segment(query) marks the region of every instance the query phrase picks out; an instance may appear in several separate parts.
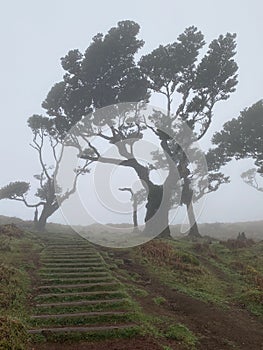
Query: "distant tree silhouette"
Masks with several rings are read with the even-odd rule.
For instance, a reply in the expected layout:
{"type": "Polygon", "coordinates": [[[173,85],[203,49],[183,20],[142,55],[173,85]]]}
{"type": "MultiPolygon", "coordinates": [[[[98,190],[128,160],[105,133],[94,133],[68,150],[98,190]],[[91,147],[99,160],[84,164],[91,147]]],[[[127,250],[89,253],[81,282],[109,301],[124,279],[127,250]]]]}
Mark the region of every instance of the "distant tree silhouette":
{"type": "Polygon", "coordinates": [[[80,175],[88,172],[88,161],[81,167],[75,170],[75,175],[73,185],[65,194],[60,195],[58,186],[55,185],[54,175],[59,165],[62,154],[62,148],[61,140],[54,127],[54,121],[46,117],[39,115],[34,115],[28,119],[28,125],[32,131],[33,137],[31,147],[36,150],[41,168],[41,173],[33,176],[39,181],[39,187],[34,195],[40,200],[35,203],[29,203],[27,199],[28,193],[30,189],[30,184],[26,182],[20,181],[12,182],[0,189],[0,199],[8,199],[23,202],[28,208],[35,208],[34,215],[34,222],[35,228],[39,231],[43,231],[45,228],[47,220],[59,207],[59,205],[75,192],[77,184],[77,180],[80,175]],[[44,151],[49,145],[53,159],[53,163],[50,167],[45,163],[44,156],[44,151]],[[41,208],[40,216],[39,213],[39,208],[41,208]]]}
{"type": "Polygon", "coordinates": [[[126,191],[130,192],[131,196],[131,200],[133,208],[133,220],[134,232],[137,232],[138,230],[138,214],[137,216],[138,205],[142,204],[146,199],[147,198],[147,194],[145,190],[143,189],[140,190],[134,193],[134,191],[130,188],[119,188],[120,191],[126,191]]]}

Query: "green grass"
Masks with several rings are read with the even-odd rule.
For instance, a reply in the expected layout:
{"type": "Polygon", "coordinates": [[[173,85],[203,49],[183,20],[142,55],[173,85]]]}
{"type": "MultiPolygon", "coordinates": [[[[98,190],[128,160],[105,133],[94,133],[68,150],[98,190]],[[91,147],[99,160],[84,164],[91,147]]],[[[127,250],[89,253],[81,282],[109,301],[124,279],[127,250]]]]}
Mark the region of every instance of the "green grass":
{"type": "Polygon", "coordinates": [[[134,319],[134,315],[127,313],[124,315],[114,315],[82,316],[77,317],[55,318],[50,317],[46,319],[33,319],[29,322],[30,327],[38,327],[36,326],[45,327],[68,326],[78,326],[101,325],[108,324],[112,325],[119,324],[127,322],[132,322],[134,319]]]}
{"type": "Polygon", "coordinates": [[[107,285],[92,285],[90,282],[90,286],[88,283],[84,288],[81,284],[76,284],[76,287],[63,288],[58,285],[58,287],[50,285],[51,286],[42,286],[42,288],[38,290],[40,291],[38,292],[45,293],[54,293],[73,292],[83,292],[96,291],[100,291],[104,290],[109,291],[116,290],[117,287],[120,287],[120,284],[117,282],[113,282],[113,284],[107,285]]]}
{"type": "MultiPolygon", "coordinates": [[[[83,281],[81,275],[73,277],[63,265],[66,262],[74,266],[75,262],[79,264],[83,262],[78,255],[80,251],[89,254],[98,256],[94,247],[74,234],[26,234],[21,238],[2,239],[0,259],[0,275],[5,283],[1,283],[0,313],[5,317],[0,319],[0,338],[11,344],[10,349],[24,349],[27,339],[24,326],[98,325],[131,322],[137,323],[138,327],[116,330],[82,333],[75,332],[71,334],[53,334],[49,332],[45,336],[37,335],[32,336],[33,341],[42,341],[47,340],[57,342],[89,340],[100,340],[119,337],[131,337],[140,334],[156,338],[165,350],[170,350],[169,344],[174,341],[189,349],[195,349],[199,339],[186,326],[167,316],[153,316],[149,311],[145,312],[138,303],[146,298],[161,308],[165,306],[166,300],[162,295],[150,295],[148,291],[141,287],[141,275],[124,269],[123,259],[116,260],[113,253],[101,253],[107,260],[107,265],[103,260],[98,268],[89,268],[85,271],[76,267],[74,271],[90,274],[83,281]],[[41,281],[46,285],[52,284],[47,288],[34,290],[34,294],[40,293],[44,295],[34,298],[35,303],[48,303],[108,299],[124,299],[110,304],[102,303],[73,306],[29,307],[28,302],[32,288],[31,283],[36,280],[39,286],[40,278],[52,278],[52,281],[41,281]],[[83,317],[74,317],[62,319],[29,320],[29,314],[55,314],[114,310],[119,311],[127,311],[126,315],[118,315],[83,317]],[[63,288],[59,286],[54,289],[55,284],[81,284],[102,281],[108,277],[117,279],[114,286],[95,286],[63,288]],[[78,296],[74,295],[66,296],[62,293],[78,292],[99,292],[96,294],[78,296]],[[53,258],[51,253],[66,254],[59,259],[53,258]],[[87,250],[71,246],[86,243],[87,250]],[[40,272],[38,268],[38,260],[41,256],[43,258],[40,272]],[[45,296],[44,293],[61,293],[59,296],[45,296]],[[46,263],[62,268],[57,270],[44,264],[46,263]],[[98,281],[90,281],[88,277],[97,277],[98,281]],[[103,272],[103,276],[95,275],[98,271],[103,272]],[[43,248],[51,242],[53,247],[43,248]],[[74,259],[68,258],[72,254],[76,254],[74,259]],[[98,294],[109,290],[110,294],[98,294]]],[[[225,307],[238,307],[247,309],[255,315],[262,316],[262,298],[261,281],[263,270],[263,244],[259,243],[250,247],[232,250],[217,241],[208,242],[204,239],[196,243],[183,240],[165,242],[157,257],[153,248],[158,248],[158,242],[153,244],[150,255],[147,255],[147,247],[142,254],[141,247],[129,250],[130,258],[140,264],[162,284],[198,299],[225,307]],[[164,251],[167,247],[169,254],[164,251]]]]}
{"type": "MultiPolygon", "coordinates": [[[[1,282],[0,287],[0,312],[1,316],[0,321],[0,349],[20,350],[26,349],[28,337],[25,325],[30,313],[30,308],[28,304],[28,298],[32,288],[30,280],[36,276],[37,266],[36,266],[39,254],[43,247],[37,237],[29,233],[25,233],[19,237],[10,237],[7,244],[3,245],[5,249],[1,251],[0,258],[0,278],[1,282]]],[[[5,238],[0,235],[0,245],[5,238]]]]}
{"type": "Polygon", "coordinates": [[[45,342],[47,341],[55,343],[67,343],[72,344],[72,342],[89,341],[87,342],[99,341],[103,341],[108,339],[125,338],[130,338],[135,337],[141,334],[140,327],[136,326],[132,327],[128,327],[123,329],[93,331],[82,333],[78,332],[74,332],[63,334],[48,332],[44,335],[31,335],[31,342],[36,343],[45,342]]]}
{"type": "Polygon", "coordinates": [[[180,323],[177,324],[169,326],[166,332],[165,333],[166,338],[174,340],[176,340],[183,343],[187,348],[191,349],[195,349],[196,344],[197,346],[198,339],[186,326],[180,323]]]}
{"type": "Polygon", "coordinates": [[[165,303],[166,303],[166,299],[164,297],[160,296],[153,298],[153,302],[157,305],[161,305],[165,303]]]}
{"type": "Polygon", "coordinates": [[[142,252],[140,247],[131,252],[134,259],[141,264],[164,285],[182,292],[192,297],[207,302],[216,304],[224,308],[232,307],[233,304],[241,308],[245,308],[255,315],[262,316],[262,295],[263,271],[263,243],[258,243],[250,247],[235,250],[231,250],[216,240],[209,244],[204,240],[197,244],[186,240],[164,242],[169,245],[167,256],[171,258],[164,264],[158,262],[158,255],[154,260],[155,249],[157,255],[161,253],[158,248],[158,243],[154,243],[157,247],[149,246],[150,252],[148,256],[147,245],[142,252]]]}
{"type": "Polygon", "coordinates": [[[27,348],[28,339],[29,339],[26,328],[22,322],[17,318],[6,316],[5,317],[1,316],[0,319],[0,349],[7,350],[26,350],[27,348]]]}
{"type": "Polygon", "coordinates": [[[136,287],[132,285],[127,285],[127,290],[134,296],[141,297],[145,298],[148,297],[149,293],[144,289],[136,287]]]}
{"type": "Polygon", "coordinates": [[[130,304],[129,300],[127,300],[123,299],[123,300],[116,302],[118,301],[111,303],[102,303],[86,305],[67,306],[63,305],[59,306],[50,306],[52,307],[46,306],[38,307],[34,309],[34,313],[37,315],[38,314],[53,314],[53,313],[57,314],[75,312],[80,312],[99,311],[120,310],[129,310],[131,305],[130,304]]]}
{"type": "Polygon", "coordinates": [[[116,279],[109,275],[110,276],[97,277],[89,278],[91,277],[74,278],[70,279],[69,277],[65,278],[66,277],[57,278],[43,279],[41,284],[44,285],[58,285],[63,284],[61,285],[79,284],[77,283],[83,284],[107,282],[116,282],[116,279]]]}
{"type": "Polygon", "coordinates": [[[64,302],[76,301],[83,300],[97,300],[104,299],[104,300],[108,299],[123,298],[127,298],[128,296],[124,292],[117,290],[116,291],[112,291],[110,294],[102,293],[97,292],[96,294],[86,295],[76,295],[64,296],[63,294],[59,294],[56,296],[45,296],[44,294],[41,296],[37,296],[34,300],[35,302],[40,303],[64,302]]]}

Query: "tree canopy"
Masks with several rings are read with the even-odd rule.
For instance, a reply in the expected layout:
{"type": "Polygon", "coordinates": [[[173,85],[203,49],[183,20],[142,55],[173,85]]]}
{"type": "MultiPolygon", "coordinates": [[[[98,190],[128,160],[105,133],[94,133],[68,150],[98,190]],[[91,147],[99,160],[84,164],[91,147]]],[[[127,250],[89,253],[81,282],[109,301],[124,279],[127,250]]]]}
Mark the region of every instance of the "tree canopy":
{"type": "MultiPolygon", "coordinates": [[[[77,50],[72,50],[60,61],[65,73],[62,81],[53,86],[42,105],[49,117],[53,120],[59,135],[63,138],[70,129],[78,122],[85,119],[85,137],[87,142],[85,152],[81,152],[81,158],[92,161],[110,162],[133,168],[148,190],[146,221],[156,213],[164,195],[164,186],[155,185],[150,178],[151,166],[144,166],[137,160],[132,150],[128,151],[133,137],[134,143],[143,138],[145,130],[151,130],[157,138],[169,164],[170,178],[172,177],[171,172],[178,171],[184,187],[184,193],[189,192],[184,201],[188,208],[192,201],[191,174],[187,157],[175,136],[180,134],[180,125],[183,121],[192,130],[195,140],[201,139],[206,133],[211,123],[215,104],[220,101],[228,99],[237,84],[237,65],[234,59],[236,45],[235,41],[236,35],[228,33],[211,42],[205,55],[200,58],[199,54],[205,43],[203,35],[195,26],[188,27],[173,43],[160,46],[137,60],[135,58],[144,42],[138,38],[140,26],[132,21],[120,21],[117,26],[110,29],[106,35],[100,33],[95,36],[83,55],[77,50]],[[124,102],[140,103],[139,108],[145,105],[153,93],[159,93],[165,96],[167,103],[167,113],[153,113],[151,117],[151,126],[142,119],[134,117],[130,119],[116,107],[113,112],[100,113],[100,108],[124,102]],[[96,136],[116,146],[123,161],[106,159],[90,140],[96,136]],[[102,134],[102,126],[108,126],[110,134],[102,134]],[[173,166],[169,160],[173,159],[173,166]]],[[[169,197],[165,201],[170,202],[169,197]]]]}
{"type": "Polygon", "coordinates": [[[263,173],[263,144],[262,140],[263,130],[263,100],[261,100],[252,105],[252,106],[241,111],[240,116],[229,121],[224,124],[222,130],[214,135],[212,141],[217,147],[222,156],[222,162],[227,161],[232,158],[239,159],[252,158],[255,162],[255,164],[259,173],[263,173]]]}
{"type": "Polygon", "coordinates": [[[93,37],[92,41],[84,53],[76,49],[70,51],[60,61],[65,72],[63,79],[52,87],[42,105],[46,112],[46,116],[33,115],[27,122],[33,133],[32,147],[38,152],[42,172],[36,177],[40,184],[36,196],[47,204],[45,217],[58,208],[60,202],[69,196],[76,187],[76,178],[87,171],[87,164],[94,162],[108,163],[130,168],[136,173],[147,193],[145,223],[152,221],[149,232],[168,225],[168,216],[172,201],[172,196],[178,187],[182,188],[181,204],[186,205],[190,223],[197,230],[192,203],[203,195],[217,189],[219,185],[228,180],[209,162],[210,173],[207,177],[198,166],[194,171],[190,165],[189,154],[196,154],[191,148],[196,140],[200,140],[206,134],[213,117],[213,108],[217,102],[228,99],[235,90],[237,82],[237,65],[234,59],[236,46],[234,34],[221,35],[209,44],[207,52],[200,58],[200,51],[204,49],[205,43],[203,34],[194,26],[187,28],[174,42],[160,46],[142,57],[137,56],[144,43],[139,37],[140,26],[135,21],[120,21],[104,35],[100,33],[93,37]],[[85,160],[82,168],[76,169],[76,175],[72,189],[63,194],[56,193],[54,176],[61,160],[57,149],[66,146],[66,141],[78,149],[80,158],[85,160]],[[142,140],[149,131],[155,137],[165,161],[168,175],[162,184],[155,184],[150,174],[156,167],[156,157],[146,164],[141,162],[134,153],[134,146],[142,140]],[[143,114],[153,94],[160,94],[166,98],[167,111],[163,112],[153,109],[147,119],[143,114]],[[110,158],[103,155],[104,149],[100,150],[101,143],[94,142],[95,137],[108,146],[115,145],[120,158],[110,158]],[[54,168],[47,167],[43,155],[44,141],[48,141],[54,158],[54,168]],[[81,139],[85,141],[85,148],[81,147],[73,134],[69,137],[69,131],[75,127],[82,132],[81,139]],[[194,181],[197,185],[198,191],[194,191],[194,181]],[[205,182],[209,183],[208,189],[205,182]]]}

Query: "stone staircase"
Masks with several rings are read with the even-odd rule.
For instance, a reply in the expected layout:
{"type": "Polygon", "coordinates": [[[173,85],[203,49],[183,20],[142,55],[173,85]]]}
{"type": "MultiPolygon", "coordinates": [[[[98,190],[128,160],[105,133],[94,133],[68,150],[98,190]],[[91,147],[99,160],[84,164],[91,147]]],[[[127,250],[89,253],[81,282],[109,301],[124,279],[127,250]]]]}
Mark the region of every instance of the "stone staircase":
{"type": "Polygon", "coordinates": [[[35,287],[35,296],[33,302],[33,314],[30,319],[28,332],[34,337],[42,337],[52,340],[59,338],[64,340],[85,339],[103,339],[110,337],[130,336],[138,333],[139,327],[135,322],[134,311],[129,297],[121,284],[114,276],[97,249],[83,239],[65,239],[54,242],[51,238],[42,253],[39,285],[35,287]]]}

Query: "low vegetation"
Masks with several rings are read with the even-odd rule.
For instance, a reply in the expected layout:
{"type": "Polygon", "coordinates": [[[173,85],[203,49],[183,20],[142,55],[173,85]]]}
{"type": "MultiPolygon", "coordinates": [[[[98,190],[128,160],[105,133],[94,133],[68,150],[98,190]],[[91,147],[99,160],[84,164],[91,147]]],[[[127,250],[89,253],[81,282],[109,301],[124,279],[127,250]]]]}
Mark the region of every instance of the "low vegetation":
{"type": "Polygon", "coordinates": [[[206,302],[211,302],[226,308],[235,305],[241,308],[245,308],[255,315],[262,316],[263,310],[262,306],[263,298],[263,242],[255,244],[251,239],[241,243],[237,240],[230,240],[226,242],[204,239],[199,242],[192,242],[185,240],[171,241],[167,242],[159,240],[152,241],[136,249],[134,256],[141,264],[163,284],[206,302]]]}
{"type": "MultiPolygon", "coordinates": [[[[135,323],[139,326],[130,329],[116,330],[106,330],[99,333],[89,332],[69,335],[46,333],[33,336],[34,342],[48,342],[83,341],[103,341],[110,338],[143,337],[155,339],[160,349],[199,349],[199,344],[202,340],[202,335],[185,319],[178,317],[170,298],[163,290],[188,296],[193,300],[199,300],[223,310],[238,310],[243,309],[257,319],[261,319],[263,314],[263,277],[263,260],[262,256],[263,242],[256,243],[250,240],[241,245],[235,240],[221,241],[210,238],[199,239],[193,242],[187,239],[171,240],[157,239],[136,248],[123,250],[115,250],[96,248],[98,255],[92,253],[91,260],[99,257],[101,266],[88,268],[88,277],[82,276],[81,270],[74,271],[75,276],[65,270],[61,262],[53,261],[57,268],[52,268],[52,256],[44,253],[44,247],[55,239],[60,242],[69,239],[74,245],[78,237],[69,233],[37,234],[25,232],[10,224],[0,227],[1,254],[0,259],[1,296],[0,301],[0,349],[28,349],[29,337],[27,331],[28,327],[49,326],[57,327],[74,325],[81,326],[112,324],[127,322],[135,323]],[[31,315],[65,314],[71,313],[102,312],[103,316],[95,314],[92,318],[80,315],[70,319],[64,317],[44,319],[35,318],[30,320],[31,315]],[[79,300],[93,302],[87,305],[48,306],[49,303],[75,302],[79,300]],[[112,285],[96,286],[92,284],[95,277],[99,284],[103,279],[113,283],[112,285]],[[67,295],[62,296],[60,287],[64,282],[63,278],[67,280],[67,295]],[[32,294],[32,284],[41,286],[40,292],[32,294]],[[125,314],[107,315],[108,311],[117,311],[126,310],[125,314]],[[111,303],[93,303],[101,300],[117,299],[111,303]],[[32,299],[36,303],[43,305],[33,309],[32,299]],[[70,283],[79,285],[71,288],[70,283]],[[60,278],[56,269],[60,269],[60,278]],[[49,286],[45,288],[47,278],[49,286]],[[80,285],[85,282],[85,287],[80,285]]],[[[74,264],[81,264],[82,256],[77,256],[74,264]]],[[[62,261],[67,265],[72,265],[70,257],[62,261]]],[[[224,342],[229,345],[232,340],[225,338],[224,342]]]]}
{"type": "Polygon", "coordinates": [[[0,312],[1,316],[0,321],[0,349],[26,349],[28,339],[28,335],[26,329],[26,322],[29,315],[29,309],[28,304],[31,293],[31,286],[35,278],[38,262],[38,253],[41,249],[41,244],[35,236],[29,233],[24,232],[16,226],[12,224],[8,224],[0,227],[0,248],[1,252],[0,257],[0,312]]]}

